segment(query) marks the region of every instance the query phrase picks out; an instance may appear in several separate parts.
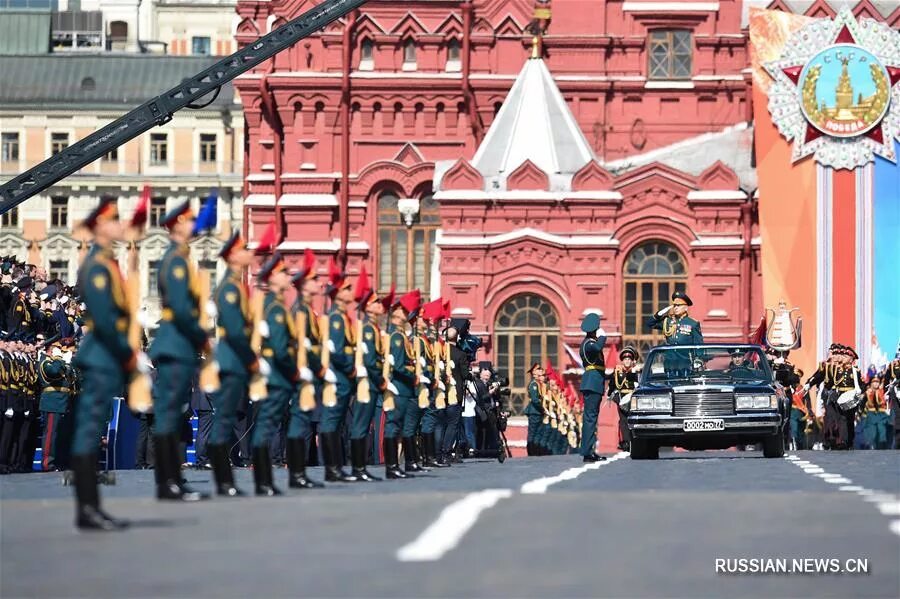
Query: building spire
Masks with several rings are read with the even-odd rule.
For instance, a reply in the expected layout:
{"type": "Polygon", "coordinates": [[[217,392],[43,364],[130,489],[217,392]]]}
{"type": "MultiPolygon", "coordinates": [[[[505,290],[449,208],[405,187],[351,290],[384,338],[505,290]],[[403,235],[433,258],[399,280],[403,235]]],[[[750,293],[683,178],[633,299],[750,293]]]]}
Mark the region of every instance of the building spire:
{"type": "Polygon", "coordinates": [[[533,19],[529,24],[527,29],[532,35],[532,46],[531,59],[543,59],[543,36],[550,24],[551,18],[551,11],[550,0],[535,0],[533,19]]]}

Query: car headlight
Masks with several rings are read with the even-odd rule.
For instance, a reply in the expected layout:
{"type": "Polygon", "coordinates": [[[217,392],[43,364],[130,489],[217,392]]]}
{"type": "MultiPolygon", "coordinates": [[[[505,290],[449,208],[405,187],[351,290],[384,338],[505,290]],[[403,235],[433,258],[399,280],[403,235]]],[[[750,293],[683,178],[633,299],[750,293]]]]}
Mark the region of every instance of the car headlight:
{"type": "Polygon", "coordinates": [[[663,411],[668,412],[672,410],[672,404],[671,395],[667,394],[665,395],[648,395],[638,396],[636,404],[634,409],[638,411],[663,411]]]}
{"type": "Polygon", "coordinates": [[[740,410],[759,409],[777,409],[778,405],[778,399],[776,395],[738,395],[736,398],[736,409],[740,410]]]}

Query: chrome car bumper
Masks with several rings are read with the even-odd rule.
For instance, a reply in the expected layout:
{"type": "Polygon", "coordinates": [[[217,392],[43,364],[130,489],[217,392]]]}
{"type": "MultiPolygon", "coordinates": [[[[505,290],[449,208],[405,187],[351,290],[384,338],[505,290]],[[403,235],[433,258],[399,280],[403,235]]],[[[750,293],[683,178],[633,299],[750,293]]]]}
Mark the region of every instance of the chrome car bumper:
{"type": "Polygon", "coordinates": [[[682,436],[690,438],[705,436],[744,434],[758,435],[762,436],[778,432],[782,424],[781,416],[776,412],[744,413],[735,415],[678,417],[655,414],[649,415],[629,414],[627,421],[628,427],[636,437],[675,436],[682,436]],[[696,431],[687,432],[683,430],[685,420],[694,420],[697,419],[724,420],[724,430],[696,431]]]}

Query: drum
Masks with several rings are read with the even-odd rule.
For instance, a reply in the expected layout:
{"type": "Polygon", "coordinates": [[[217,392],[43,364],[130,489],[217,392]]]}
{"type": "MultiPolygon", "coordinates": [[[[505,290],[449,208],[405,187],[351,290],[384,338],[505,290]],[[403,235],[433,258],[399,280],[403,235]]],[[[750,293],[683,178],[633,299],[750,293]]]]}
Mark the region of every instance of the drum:
{"type": "Polygon", "coordinates": [[[865,399],[864,393],[858,393],[854,390],[849,390],[840,394],[837,400],[837,406],[842,413],[847,414],[854,412],[865,399]]]}

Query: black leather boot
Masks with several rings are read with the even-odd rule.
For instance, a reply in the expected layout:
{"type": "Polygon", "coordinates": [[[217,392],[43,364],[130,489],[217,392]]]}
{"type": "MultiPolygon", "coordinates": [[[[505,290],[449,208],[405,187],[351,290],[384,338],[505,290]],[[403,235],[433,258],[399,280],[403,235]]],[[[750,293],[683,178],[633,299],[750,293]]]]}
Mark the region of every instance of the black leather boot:
{"type": "Polygon", "coordinates": [[[342,454],[340,445],[341,441],[339,433],[335,432],[322,433],[323,443],[323,451],[325,455],[326,466],[325,471],[325,478],[326,482],[356,482],[358,478],[349,474],[344,471],[341,463],[341,456],[342,454]]]}
{"type": "Polygon", "coordinates": [[[351,447],[352,475],[356,477],[358,481],[373,482],[381,480],[369,473],[366,467],[366,458],[368,443],[368,438],[361,439],[350,439],[351,447]]]}
{"type": "Polygon", "coordinates": [[[305,469],[306,465],[306,443],[305,439],[295,439],[287,438],[287,457],[289,473],[289,488],[320,488],[324,486],[320,483],[310,480],[306,475],[305,469]]]}
{"type": "Polygon", "coordinates": [[[234,486],[234,483],[232,470],[230,465],[227,446],[223,445],[209,445],[208,450],[216,486],[216,491],[219,496],[234,497],[243,496],[246,494],[234,486]]]}
{"type": "Polygon", "coordinates": [[[385,466],[385,472],[386,480],[412,478],[411,474],[404,473],[399,467],[397,442],[397,438],[391,437],[384,437],[383,442],[383,450],[385,466]]]}
{"type": "Polygon", "coordinates": [[[424,465],[427,467],[440,468],[449,467],[449,464],[438,458],[436,448],[436,443],[435,434],[433,433],[423,433],[424,455],[424,465]]]}
{"type": "Polygon", "coordinates": [[[254,474],[255,492],[256,496],[265,496],[270,497],[280,495],[283,493],[274,486],[271,460],[269,456],[269,451],[267,446],[263,447],[256,447],[252,449],[252,457],[254,474]]]}
{"type": "Polygon", "coordinates": [[[173,499],[188,502],[194,502],[209,499],[209,494],[197,491],[188,485],[182,474],[181,468],[182,460],[179,437],[178,433],[173,433],[168,435],[164,436],[164,443],[166,447],[167,466],[166,471],[168,475],[166,485],[168,486],[170,480],[174,483],[178,490],[178,496],[173,499]]]}
{"type": "Polygon", "coordinates": [[[76,528],[85,531],[114,531],[124,529],[129,525],[126,521],[113,518],[103,511],[99,505],[99,497],[96,467],[96,454],[72,456],[71,467],[74,474],[74,482],[76,502],[76,528]]]}
{"type": "Polygon", "coordinates": [[[425,472],[428,471],[418,463],[417,456],[417,450],[415,441],[415,437],[403,437],[402,441],[403,445],[405,468],[406,472],[425,472]]]}
{"type": "Polygon", "coordinates": [[[153,437],[155,460],[154,472],[157,488],[157,499],[162,500],[181,500],[181,492],[179,487],[170,471],[170,462],[168,454],[168,442],[165,436],[157,435],[153,437]]]}

